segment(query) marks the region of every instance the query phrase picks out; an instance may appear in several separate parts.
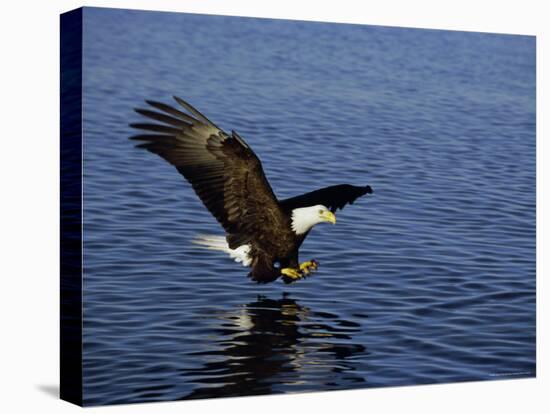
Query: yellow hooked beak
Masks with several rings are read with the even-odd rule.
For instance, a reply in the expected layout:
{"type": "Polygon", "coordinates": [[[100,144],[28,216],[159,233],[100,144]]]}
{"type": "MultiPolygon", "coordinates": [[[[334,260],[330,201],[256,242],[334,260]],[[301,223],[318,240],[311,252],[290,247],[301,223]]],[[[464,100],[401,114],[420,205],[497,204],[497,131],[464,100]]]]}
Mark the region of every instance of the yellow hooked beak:
{"type": "Polygon", "coordinates": [[[323,220],[329,222],[333,224],[336,224],[336,216],[331,212],[327,210],[328,211],[323,212],[320,216],[323,220]]]}

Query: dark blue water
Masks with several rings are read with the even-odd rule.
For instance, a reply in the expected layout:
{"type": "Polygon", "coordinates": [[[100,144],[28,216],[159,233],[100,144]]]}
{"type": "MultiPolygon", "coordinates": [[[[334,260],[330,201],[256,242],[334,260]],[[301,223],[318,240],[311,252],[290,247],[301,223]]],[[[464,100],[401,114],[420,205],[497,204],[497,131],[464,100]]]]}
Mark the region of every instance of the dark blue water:
{"type": "Polygon", "coordinates": [[[176,14],[86,9],[84,37],[84,403],[90,405],[130,402],[526,377],[535,376],[535,39],[531,37],[176,14]],[[247,270],[216,252],[200,250],[190,243],[196,234],[222,234],[220,228],[181,176],[161,158],[132,146],[128,123],[140,120],[132,110],[146,99],[169,101],[174,94],[188,100],[225,130],[236,129],[259,155],[276,194],[282,198],[336,183],[370,184],[375,192],[339,213],[337,226],[316,226],[301,249],[301,259],[317,258],[322,264],[314,277],[288,286],[280,282],[260,286],[246,278],[247,270]]]}

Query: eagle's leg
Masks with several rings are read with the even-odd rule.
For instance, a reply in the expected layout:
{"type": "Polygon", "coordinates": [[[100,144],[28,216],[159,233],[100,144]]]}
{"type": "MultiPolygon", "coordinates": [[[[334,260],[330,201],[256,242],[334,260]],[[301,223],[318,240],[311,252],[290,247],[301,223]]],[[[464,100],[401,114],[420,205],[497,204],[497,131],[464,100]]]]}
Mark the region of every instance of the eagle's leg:
{"type": "Polygon", "coordinates": [[[312,259],[312,260],[304,262],[300,264],[300,270],[304,275],[308,275],[313,271],[317,269],[319,265],[318,261],[314,259],[312,259]]]}

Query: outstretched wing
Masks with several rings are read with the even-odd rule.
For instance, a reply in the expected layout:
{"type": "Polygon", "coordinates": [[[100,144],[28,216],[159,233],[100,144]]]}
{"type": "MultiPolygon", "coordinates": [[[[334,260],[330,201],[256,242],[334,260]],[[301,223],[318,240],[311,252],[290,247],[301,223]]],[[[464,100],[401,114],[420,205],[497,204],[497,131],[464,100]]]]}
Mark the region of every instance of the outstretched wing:
{"type": "Polygon", "coordinates": [[[157,122],[154,123],[135,123],[130,126],[147,132],[130,138],[144,142],[137,146],[159,155],[175,167],[191,184],[197,195],[229,235],[230,247],[234,248],[253,240],[264,237],[269,237],[270,229],[276,229],[282,216],[275,196],[264,174],[260,160],[242,138],[234,130],[230,136],[216,126],[192,106],[179,98],[173,97],[176,101],[187,113],[168,105],[152,101],[146,101],[153,109],[135,109],[138,113],[157,122]]]}
{"type": "Polygon", "coordinates": [[[333,213],[338,209],[342,209],[347,203],[352,204],[358,198],[367,194],[372,194],[372,188],[369,186],[355,186],[347,184],[341,184],[320,189],[301,195],[280,201],[279,203],[282,209],[287,212],[292,211],[293,209],[321,204],[330,209],[333,213]]]}

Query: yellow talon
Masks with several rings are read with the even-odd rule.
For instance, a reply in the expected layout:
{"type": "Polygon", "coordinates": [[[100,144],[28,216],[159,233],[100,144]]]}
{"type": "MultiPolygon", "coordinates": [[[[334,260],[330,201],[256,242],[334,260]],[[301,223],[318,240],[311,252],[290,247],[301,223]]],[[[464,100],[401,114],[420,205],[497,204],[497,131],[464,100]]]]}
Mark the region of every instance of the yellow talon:
{"type": "Polygon", "coordinates": [[[302,274],[297,270],[292,268],[284,268],[281,270],[281,274],[290,278],[293,279],[297,280],[302,278],[302,274]]]}
{"type": "Polygon", "coordinates": [[[285,268],[281,269],[281,273],[283,276],[283,280],[287,283],[291,283],[298,280],[302,279],[308,276],[310,273],[318,268],[319,264],[318,260],[311,260],[300,264],[298,268],[285,268]]]}
{"type": "Polygon", "coordinates": [[[317,260],[310,260],[300,264],[300,271],[307,275],[307,274],[311,273],[312,270],[316,270],[318,268],[319,264],[317,260]]]}

